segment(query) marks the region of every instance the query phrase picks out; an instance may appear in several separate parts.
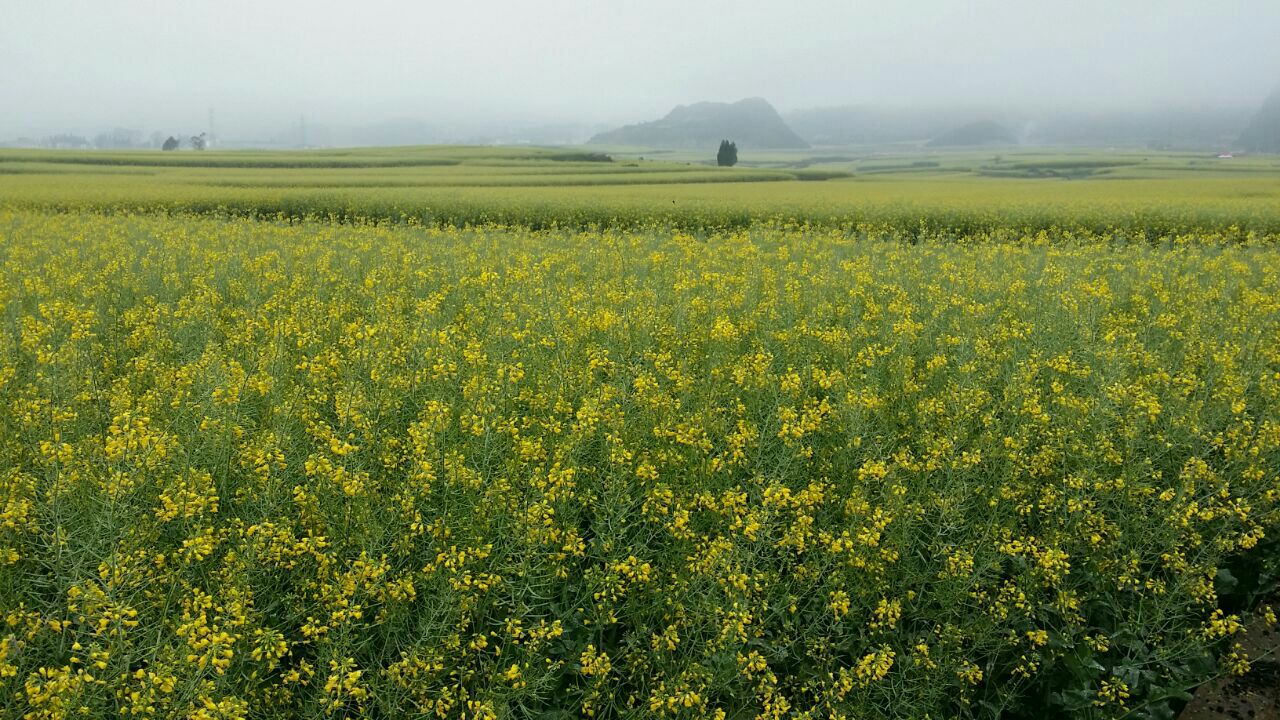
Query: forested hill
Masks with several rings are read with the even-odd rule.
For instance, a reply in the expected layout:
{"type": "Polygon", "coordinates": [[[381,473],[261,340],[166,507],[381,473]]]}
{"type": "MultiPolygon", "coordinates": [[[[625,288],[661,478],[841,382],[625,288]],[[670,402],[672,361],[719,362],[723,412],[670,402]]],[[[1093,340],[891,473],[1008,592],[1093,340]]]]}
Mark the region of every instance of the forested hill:
{"type": "Polygon", "coordinates": [[[761,98],[751,98],[732,103],[706,102],[678,106],[660,120],[626,126],[596,135],[590,143],[665,148],[715,147],[723,139],[734,140],[742,149],[774,149],[807,148],[808,144],[787,125],[771,104],[761,98]]]}

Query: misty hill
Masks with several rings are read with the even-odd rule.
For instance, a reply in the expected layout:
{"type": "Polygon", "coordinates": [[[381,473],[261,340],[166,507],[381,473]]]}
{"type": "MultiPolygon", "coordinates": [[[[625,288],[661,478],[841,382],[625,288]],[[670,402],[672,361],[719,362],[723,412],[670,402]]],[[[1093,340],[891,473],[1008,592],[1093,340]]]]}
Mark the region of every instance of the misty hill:
{"type": "Polygon", "coordinates": [[[1240,143],[1245,149],[1255,152],[1280,153],[1280,88],[1269,96],[1240,137],[1240,143]]]}
{"type": "Polygon", "coordinates": [[[776,149],[807,148],[808,144],[787,125],[772,106],[763,98],[751,98],[732,103],[702,102],[685,106],[678,106],[660,120],[626,126],[596,135],[590,142],[596,144],[613,144],[665,148],[715,147],[723,139],[734,140],[740,147],[758,149],[776,149]]]}
{"type": "Polygon", "coordinates": [[[959,126],[931,140],[927,145],[936,147],[975,146],[997,144],[1014,144],[1016,141],[1012,133],[1006,128],[992,120],[982,120],[959,126]]]}
{"type": "Polygon", "coordinates": [[[976,121],[991,115],[961,108],[937,108],[933,107],[903,108],[860,106],[836,106],[813,108],[791,112],[786,117],[786,122],[807,141],[816,145],[846,145],[918,142],[939,136],[959,123],[976,121]]]}

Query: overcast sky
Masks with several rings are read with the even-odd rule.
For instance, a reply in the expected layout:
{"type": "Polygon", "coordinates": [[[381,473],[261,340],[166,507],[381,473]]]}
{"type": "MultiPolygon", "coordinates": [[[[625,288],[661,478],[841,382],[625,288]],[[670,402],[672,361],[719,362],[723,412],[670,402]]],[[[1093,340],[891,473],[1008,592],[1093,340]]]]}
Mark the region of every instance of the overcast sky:
{"type": "Polygon", "coordinates": [[[824,105],[893,105],[996,102],[1024,107],[1143,107],[1173,103],[1188,106],[1256,104],[1280,82],[1280,0],[574,0],[358,1],[337,2],[249,0],[0,0],[0,136],[121,126],[148,130],[203,125],[208,108],[215,108],[220,130],[268,127],[306,115],[308,123],[363,123],[389,119],[629,122],[660,116],[675,104],[763,95],[782,111],[824,105]]]}

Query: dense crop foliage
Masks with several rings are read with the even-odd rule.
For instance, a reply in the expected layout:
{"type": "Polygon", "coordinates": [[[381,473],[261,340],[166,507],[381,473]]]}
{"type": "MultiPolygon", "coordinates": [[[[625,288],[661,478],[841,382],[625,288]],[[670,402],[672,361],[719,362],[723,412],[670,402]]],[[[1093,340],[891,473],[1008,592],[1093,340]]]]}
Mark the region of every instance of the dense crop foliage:
{"type": "Polygon", "coordinates": [[[1238,234],[1187,245],[1080,241],[1063,231],[1007,242],[907,244],[901,234],[777,227],[710,233],[455,228],[5,211],[0,219],[0,714],[6,717],[877,717],[1152,714],[1208,676],[1247,670],[1229,594],[1248,584],[1280,522],[1280,250],[1238,234]]]}

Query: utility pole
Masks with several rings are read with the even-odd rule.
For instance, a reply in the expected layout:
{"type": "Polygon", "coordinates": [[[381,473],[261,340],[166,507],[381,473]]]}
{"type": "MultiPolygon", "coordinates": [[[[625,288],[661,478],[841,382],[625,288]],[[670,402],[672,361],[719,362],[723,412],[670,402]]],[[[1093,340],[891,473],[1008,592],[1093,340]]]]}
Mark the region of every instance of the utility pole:
{"type": "Polygon", "coordinates": [[[214,112],[213,108],[208,108],[207,134],[207,144],[209,148],[216,148],[216,139],[214,119],[214,112]]]}

